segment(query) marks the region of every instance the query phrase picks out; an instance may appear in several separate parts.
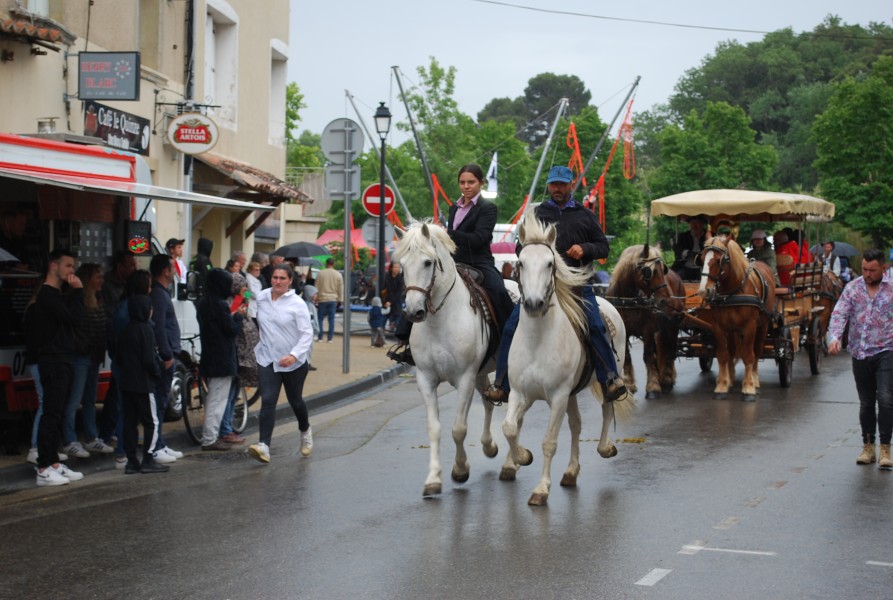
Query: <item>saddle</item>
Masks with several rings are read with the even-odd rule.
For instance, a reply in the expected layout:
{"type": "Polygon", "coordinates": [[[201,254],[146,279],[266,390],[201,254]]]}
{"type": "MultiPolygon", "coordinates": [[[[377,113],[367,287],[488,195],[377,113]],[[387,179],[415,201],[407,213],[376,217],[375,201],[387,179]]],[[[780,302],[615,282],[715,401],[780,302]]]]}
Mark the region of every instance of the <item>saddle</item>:
{"type": "Polygon", "coordinates": [[[491,298],[482,285],[483,275],[479,270],[464,264],[456,263],[457,273],[470,293],[470,306],[476,315],[480,310],[483,316],[482,329],[483,336],[483,327],[489,327],[490,335],[487,351],[480,368],[482,369],[489,359],[495,355],[500,343],[500,324],[496,321],[495,313],[491,298]]]}
{"type": "MultiPolygon", "coordinates": [[[[605,361],[594,349],[588,338],[580,340],[586,353],[586,363],[580,377],[572,390],[572,394],[576,394],[587,387],[595,369],[596,360],[601,362],[605,361]]],[[[613,322],[607,318],[604,312],[600,311],[604,323],[606,327],[606,335],[613,349],[613,339],[616,335],[616,328],[613,322]]],[[[605,365],[605,371],[607,371],[607,365],[605,365]]]]}

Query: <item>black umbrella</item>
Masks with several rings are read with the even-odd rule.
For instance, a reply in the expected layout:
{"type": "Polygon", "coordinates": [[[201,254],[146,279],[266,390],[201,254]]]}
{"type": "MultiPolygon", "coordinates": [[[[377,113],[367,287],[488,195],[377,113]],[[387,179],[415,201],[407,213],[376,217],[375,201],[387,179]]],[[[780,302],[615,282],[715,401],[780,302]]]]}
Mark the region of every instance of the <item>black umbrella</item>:
{"type": "Polygon", "coordinates": [[[300,241],[285,245],[275,250],[271,255],[280,256],[284,258],[297,259],[322,255],[328,255],[331,253],[324,247],[313,243],[300,241]]]}
{"type": "MultiPolygon", "coordinates": [[[[834,241],[835,246],[833,253],[839,256],[848,257],[853,257],[858,255],[862,252],[849,243],[834,241]]],[[[823,254],[823,244],[815,244],[809,251],[814,255],[823,254]]]]}

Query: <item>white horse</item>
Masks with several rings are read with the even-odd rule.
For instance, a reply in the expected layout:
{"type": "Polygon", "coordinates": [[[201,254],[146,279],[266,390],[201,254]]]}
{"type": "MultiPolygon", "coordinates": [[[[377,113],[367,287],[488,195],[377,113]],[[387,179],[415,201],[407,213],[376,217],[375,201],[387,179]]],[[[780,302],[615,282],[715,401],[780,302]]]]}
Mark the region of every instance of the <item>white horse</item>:
{"type": "MultiPolygon", "coordinates": [[[[467,419],[475,387],[482,394],[489,384],[487,374],[494,369],[495,363],[492,359],[481,369],[490,339],[490,332],[481,310],[472,309],[471,293],[459,277],[452,255],[456,246],[442,227],[425,223],[414,223],[403,234],[393,258],[402,264],[406,287],[404,316],[414,323],[410,337],[410,345],[416,368],[416,378],[426,406],[430,447],[428,476],[425,481],[423,495],[427,497],[442,493],[442,472],[440,454],[441,430],[437,389],[440,383],[448,382],[457,390],[459,405],[452,431],[457,453],[451,474],[453,480],[461,483],[468,480],[470,468],[464,446],[467,430],[467,419]]],[[[498,454],[498,448],[491,435],[493,405],[485,401],[483,431],[481,439],[484,454],[491,458],[498,454]]]]}
{"type": "MultiPolygon", "coordinates": [[[[533,457],[529,450],[519,444],[520,429],[525,414],[535,399],[545,399],[550,407],[550,417],[547,431],[542,444],[544,460],[541,478],[527,504],[541,506],[547,503],[551,485],[551,463],[557,448],[557,436],[566,412],[571,433],[571,452],[570,461],[561,481],[561,486],[575,486],[579,470],[579,445],[581,418],[576,394],[572,393],[586,370],[587,320],[582,299],[572,289],[585,284],[589,273],[568,267],[555,248],[556,229],[531,218],[524,221],[519,230],[522,247],[518,264],[523,309],[509,354],[508,372],[511,389],[503,430],[509,444],[509,452],[500,474],[500,480],[513,481],[520,466],[531,464],[533,457]]],[[[634,407],[632,398],[605,404],[602,388],[592,372],[588,385],[602,407],[603,423],[597,452],[604,458],[616,456],[617,450],[607,437],[616,410],[619,419],[630,415],[634,407]]],[[[614,307],[602,298],[597,299],[617,355],[617,365],[623,365],[626,351],[626,332],[622,318],[614,307]]]]}

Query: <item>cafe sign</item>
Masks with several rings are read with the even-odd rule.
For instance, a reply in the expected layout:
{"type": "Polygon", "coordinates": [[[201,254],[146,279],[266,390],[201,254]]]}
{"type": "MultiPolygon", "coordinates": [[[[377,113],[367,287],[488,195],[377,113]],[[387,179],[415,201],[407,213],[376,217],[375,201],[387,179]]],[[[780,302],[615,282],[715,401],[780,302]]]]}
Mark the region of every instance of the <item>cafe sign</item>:
{"type": "Polygon", "coordinates": [[[217,143],[218,131],[216,124],[208,117],[199,113],[184,113],[171,120],[167,132],[167,137],[170,144],[183,153],[193,155],[208,151],[217,143]]]}

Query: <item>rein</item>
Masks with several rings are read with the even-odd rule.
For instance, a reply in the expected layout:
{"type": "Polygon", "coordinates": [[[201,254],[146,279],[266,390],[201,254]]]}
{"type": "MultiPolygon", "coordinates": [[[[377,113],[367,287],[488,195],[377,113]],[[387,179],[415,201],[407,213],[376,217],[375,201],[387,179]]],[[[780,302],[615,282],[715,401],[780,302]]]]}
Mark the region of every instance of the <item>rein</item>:
{"type": "MultiPolygon", "coordinates": [[[[522,246],[522,250],[528,246],[539,245],[547,247],[553,255],[553,262],[551,272],[551,276],[549,284],[546,290],[546,297],[545,299],[546,305],[543,316],[548,313],[548,311],[551,306],[551,299],[555,292],[555,279],[557,268],[555,263],[556,257],[550,245],[543,242],[531,242],[522,246]]],[[[520,296],[520,303],[523,305],[526,300],[523,287],[519,276],[518,280],[518,284],[520,296]]],[[[519,269],[521,268],[521,264],[519,262],[519,269]]]]}
{"type": "Polygon", "coordinates": [[[432,271],[432,276],[427,288],[421,288],[417,286],[406,286],[404,290],[408,291],[412,290],[421,292],[425,298],[425,305],[427,310],[430,315],[435,315],[443,306],[447,298],[452,291],[459,277],[458,272],[455,275],[452,283],[438,306],[434,309],[432,302],[432,291],[434,287],[436,279],[436,273],[438,269],[443,272],[442,262],[438,259],[436,267],[432,271]]]}

